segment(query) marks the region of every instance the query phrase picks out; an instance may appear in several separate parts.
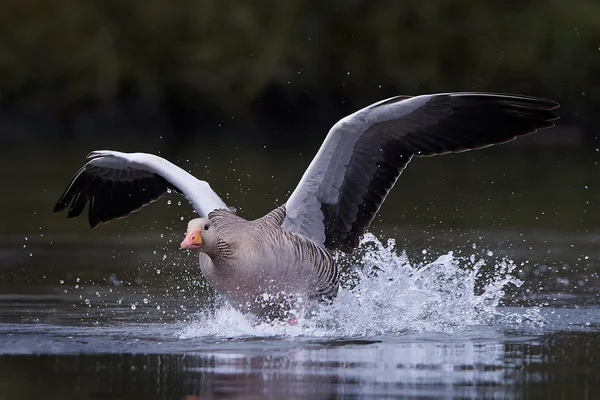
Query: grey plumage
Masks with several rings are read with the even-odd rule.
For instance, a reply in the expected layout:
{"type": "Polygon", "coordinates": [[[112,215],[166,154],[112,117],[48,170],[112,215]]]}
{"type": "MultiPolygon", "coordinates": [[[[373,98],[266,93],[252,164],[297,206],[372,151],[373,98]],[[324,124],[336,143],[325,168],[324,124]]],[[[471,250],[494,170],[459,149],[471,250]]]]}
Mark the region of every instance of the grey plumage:
{"type": "Polygon", "coordinates": [[[448,93],[413,97],[399,96],[378,102],[344,118],[333,126],[320,149],[287,202],[261,218],[250,222],[234,214],[206,182],[197,179],[178,167],[159,157],[150,154],[103,151],[91,153],[90,160],[75,176],[55,207],[55,212],[69,208],[68,217],[80,216],[89,200],[89,220],[91,226],[125,216],[158,198],[170,189],[185,196],[202,217],[206,217],[215,228],[216,242],[200,250],[200,267],[209,283],[236,307],[262,315],[273,315],[282,309],[281,292],[295,300],[330,300],[335,297],[339,284],[339,274],[329,252],[337,250],[349,253],[354,250],[402,171],[413,157],[423,157],[482,148],[553,126],[558,104],[550,100],[521,96],[487,93],[448,93]]]}
{"type": "Polygon", "coordinates": [[[558,117],[553,111],[559,104],[549,100],[523,96],[483,93],[450,93],[412,97],[399,96],[376,103],[344,118],[333,126],[320,149],[286,204],[287,217],[282,224],[286,229],[308,237],[330,250],[339,250],[349,253],[353,251],[402,171],[413,157],[423,157],[481,148],[505,142],[540,129],[549,128],[558,117]]]}
{"type": "Polygon", "coordinates": [[[324,301],[333,299],[337,291],[339,283],[338,271],[329,253],[305,237],[288,232],[280,226],[286,213],[283,206],[275,209],[263,217],[253,221],[247,221],[226,210],[215,210],[208,215],[219,239],[215,249],[200,254],[200,266],[203,274],[211,285],[237,308],[260,315],[267,315],[275,309],[282,311],[278,303],[273,306],[265,295],[290,295],[301,298],[306,302],[317,300],[324,301]]]}

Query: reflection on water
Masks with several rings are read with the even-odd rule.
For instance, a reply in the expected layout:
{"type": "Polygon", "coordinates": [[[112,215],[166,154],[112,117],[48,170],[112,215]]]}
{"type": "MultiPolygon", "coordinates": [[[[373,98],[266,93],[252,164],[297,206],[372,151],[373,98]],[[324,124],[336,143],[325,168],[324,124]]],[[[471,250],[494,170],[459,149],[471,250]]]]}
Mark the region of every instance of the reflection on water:
{"type": "Polygon", "coordinates": [[[476,336],[471,339],[429,336],[382,341],[345,341],[312,343],[306,340],[293,344],[282,342],[279,350],[275,345],[249,346],[239,343],[232,348],[198,350],[180,354],[48,355],[35,356],[0,356],[0,388],[7,399],[28,399],[40,394],[40,388],[53,388],[43,394],[46,399],[83,398],[103,398],[188,399],[227,395],[233,398],[246,398],[268,394],[273,398],[308,397],[316,398],[380,396],[463,398],[554,398],[558,393],[560,398],[594,399],[598,395],[600,366],[593,360],[600,356],[600,336],[596,333],[547,334],[540,337],[518,337],[477,338],[477,332],[471,332],[476,336]]]}

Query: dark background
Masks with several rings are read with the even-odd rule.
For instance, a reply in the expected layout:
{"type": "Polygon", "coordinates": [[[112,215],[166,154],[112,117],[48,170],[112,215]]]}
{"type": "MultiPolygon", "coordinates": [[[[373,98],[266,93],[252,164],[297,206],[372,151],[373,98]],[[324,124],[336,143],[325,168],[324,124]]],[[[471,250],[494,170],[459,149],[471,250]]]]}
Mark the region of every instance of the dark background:
{"type": "Polygon", "coordinates": [[[91,136],[140,135],[146,140],[162,136],[166,147],[186,146],[191,137],[237,141],[244,145],[312,148],[338,118],[382,98],[398,94],[414,94],[449,91],[499,91],[545,96],[563,103],[563,124],[576,126],[576,134],[589,141],[595,141],[596,110],[600,107],[600,3],[592,0],[505,1],[473,2],[450,0],[367,1],[361,0],[305,1],[149,0],[138,2],[114,0],[91,1],[67,0],[4,0],[0,6],[0,136],[6,139],[47,137],[60,140],[91,136]]]}

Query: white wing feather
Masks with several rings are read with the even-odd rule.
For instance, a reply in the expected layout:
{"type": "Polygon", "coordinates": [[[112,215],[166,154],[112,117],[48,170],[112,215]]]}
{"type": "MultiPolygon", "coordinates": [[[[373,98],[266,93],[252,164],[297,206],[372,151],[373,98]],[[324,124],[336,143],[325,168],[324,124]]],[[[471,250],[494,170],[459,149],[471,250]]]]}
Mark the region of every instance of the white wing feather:
{"type": "Polygon", "coordinates": [[[152,154],[140,153],[127,153],[105,150],[92,152],[88,156],[89,161],[75,175],[54,208],[55,213],[68,209],[68,218],[80,216],[89,201],[88,219],[92,228],[101,223],[124,217],[161,197],[171,189],[183,194],[200,216],[205,217],[214,209],[227,209],[226,203],[213,191],[208,183],[196,178],[186,171],[161,157],[152,154]]]}
{"type": "Polygon", "coordinates": [[[205,217],[212,211],[216,209],[225,209],[228,207],[219,196],[213,191],[208,182],[198,179],[180,167],[157,155],[145,153],[128,153],[106,150],[92,151],[87,157],[92,159],[89,164],[100,167],[125,170],[136,170],[145,171],[158,174],[166,180],[178,188],[183,194],[200,216],[205,217]]]}

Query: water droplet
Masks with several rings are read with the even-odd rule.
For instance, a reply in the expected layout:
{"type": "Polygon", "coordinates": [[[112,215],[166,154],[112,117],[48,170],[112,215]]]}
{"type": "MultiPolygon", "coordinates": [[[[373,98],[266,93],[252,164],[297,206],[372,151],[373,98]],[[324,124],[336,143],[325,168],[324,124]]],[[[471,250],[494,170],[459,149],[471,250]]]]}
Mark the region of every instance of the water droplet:
{"type": "Polygon", "coordinates": [[[131,310],[136,310],[136,305],[132,303],[131,306],[131,310]]]}
{"type": "Polygon", "coordinates": [[[91,303],[90,299],[86,298],[84,302],[85,302],[86,305],[89,305],[91,303]]]}
{"type": "Polygon", "coordinates": [[[59,281],[60,284],[64,284],[64,280],[62,279],[60,280],[59,281]]]}
{"type": "Polygon", "coordinates": [[[493,256],[494,253],[491,251],[487,251],[487,255],[489,256],[493,256]]]}
{"type": "Polygon", "coordinates": [[[143,299],[144,304],[148,304],[149,302],[150,301],[146,298],[143,299]]]}

